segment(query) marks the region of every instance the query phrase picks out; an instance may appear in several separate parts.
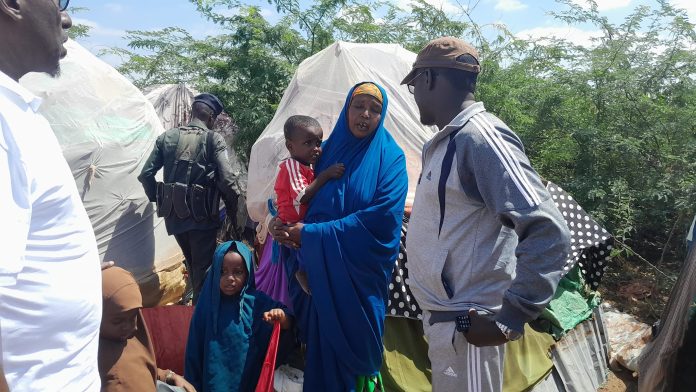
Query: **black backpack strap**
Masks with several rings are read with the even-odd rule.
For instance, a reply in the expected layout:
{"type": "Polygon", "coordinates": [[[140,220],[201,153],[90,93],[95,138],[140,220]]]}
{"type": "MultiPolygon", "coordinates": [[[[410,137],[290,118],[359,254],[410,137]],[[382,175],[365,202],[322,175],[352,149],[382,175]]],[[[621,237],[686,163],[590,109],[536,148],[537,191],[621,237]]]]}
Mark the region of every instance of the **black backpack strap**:
{"type": "Polygon", "coordinates": [[[214,131],[210,130],[207,132],[206,141],[206,154],[207,152],[208,163],[211,163],[213,159],[214,153],[215,155],[214,136],[214,131]]]}
{"type": "Polygon", "coordinates": [[[206,174],[209,178],[209,182],[213,180],[217,174],[217,166],[215,162],[216,147],[214,138],[215,134],[211,129],[207,134],[206,139],[206,155],[207,161],[205,166],[207,167],[206,174]],[[211,172],[213,177],[211,177],[211,172]]]}
{"type": "MultiPolygon", "coordinates": [[[[170,170],[168,178],[164,179],[164,183],[170,183],[174,180],[177,166],[179,161],[176,158],[176,153],[174,153],[167,156],[165,153],[165,158],[168,157],[169,164],[170,170]]],[[[173,150],[176,152],[178,145],[180,139],[180,135],[181,127],[177,127],[177,132],[175,132],[172,140],[177,147],[173,150]]]]}

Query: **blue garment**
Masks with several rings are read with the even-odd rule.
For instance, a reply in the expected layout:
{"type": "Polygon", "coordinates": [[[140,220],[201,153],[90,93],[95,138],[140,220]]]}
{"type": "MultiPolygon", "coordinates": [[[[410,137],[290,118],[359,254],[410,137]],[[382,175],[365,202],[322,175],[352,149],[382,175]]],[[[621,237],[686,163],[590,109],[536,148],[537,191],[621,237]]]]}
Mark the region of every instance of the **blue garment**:
{"type": "Polygon", "coordinates": [[[272,332],[272,325],[262,321],[263,313],[275,308],[281,308],[288,314],[286,307],[255,288],[253,257],[248,247],[242,243],[229,241],[219,245],[215,252],[212,265],[204,284],[191,321],[185,359],[185,378],[200,392],[229,391],[254,391],[259,377],[272,332]],[[222,294],[220,290],[223,257],[230,250],[238,252],[245,261],[248,272],[248,277],[246,283],[239,294],[233,297],[222,294]]]}
{"type": "Polygon", "coordinates": [[[304,391],[354,391],[357,376],[369,376],[377,374],[381,366],[383,350],[382,341],[389,280],[398,253],[402,220],[408,184],[404,153],[383,125],[387,111],[387,94],[380,86],[384,99],[379,126],[373,134],[360,140],[351,134],[347,121],[347,112],[355,85],[350,92],[333,132],[323,146],[323,152],[316,168],[317,174],[336,163],[344,163],[346,171],[342,178],[327,182],[312,199],[304,223],[301,248],[297,251],[286,249],[282,255],[287,257],[289,291],[302,339],[307,343],[307,352],[304,385],[304,391]],[[294,276],[298,266],[298,257],[307,273],[312,294],[308,296],[303,292],[294,276]]]}

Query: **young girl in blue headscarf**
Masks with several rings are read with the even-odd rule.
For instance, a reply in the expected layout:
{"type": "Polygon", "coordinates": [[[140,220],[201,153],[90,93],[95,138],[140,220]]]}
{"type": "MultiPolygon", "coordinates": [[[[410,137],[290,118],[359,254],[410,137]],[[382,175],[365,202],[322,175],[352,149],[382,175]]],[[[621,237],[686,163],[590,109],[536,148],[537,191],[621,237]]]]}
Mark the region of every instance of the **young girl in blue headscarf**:
{"type": "Polygon", "coordinates": [[[361,83],[351,89],[335,128],[323,146],[323,152],[316,168],[317,175],[335,163],[345,163],[345,174],[339,179],[327,183],[314,195],[303,223],[287,226],[275,221],[271,230],[275,238],[287,245],[297,246],[297,251],[286,248],[283,254],[286,263],[289,291],[301,336],[307,345],[304,391],[373,391],[382,389],[379,371],[382,362],[384,322],[389,280],[398,253],[402,220],[408,185],[404,153],[384,127],[388,101],[386,92],[375,83],[361,83]],[[304,293],[294,276],[300,262],[308,277],[311,295],[304,293]]]}
{"type": "Polygon", "coordinates": [[[293,320],[284,305],[255,289],[255,285],[252,253],[244,243],[230,241],[219,245],[216,250],[211,268],[207,276],[191,321],[185,359],[185,377],[199,392],[232,391],[255,391],[272,332],[272,323],[279,322],[283,331],[292,328],[293,320]]]}

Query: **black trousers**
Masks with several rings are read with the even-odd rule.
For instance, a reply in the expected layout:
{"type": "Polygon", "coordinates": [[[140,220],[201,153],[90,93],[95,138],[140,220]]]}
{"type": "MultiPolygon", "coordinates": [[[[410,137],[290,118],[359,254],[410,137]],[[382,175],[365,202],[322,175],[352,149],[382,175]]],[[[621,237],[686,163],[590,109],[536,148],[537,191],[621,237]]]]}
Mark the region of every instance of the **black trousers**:
{"type": "Polygon", "coordinates": [[[206,276],[206,270],[210,267],[216,247],[216,243],[217,229],[212,229],[208,230],[193,230],[174,235],[183,252],[193,292],[193,304],[196,304],[206,276]]]}

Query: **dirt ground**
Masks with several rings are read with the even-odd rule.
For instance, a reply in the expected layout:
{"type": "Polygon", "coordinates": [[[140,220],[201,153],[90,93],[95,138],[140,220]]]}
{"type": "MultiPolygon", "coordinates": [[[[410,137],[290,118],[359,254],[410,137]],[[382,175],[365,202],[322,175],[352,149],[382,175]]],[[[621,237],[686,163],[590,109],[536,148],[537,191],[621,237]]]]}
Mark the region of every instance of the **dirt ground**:
{"type": "Polygon", "coordinates": [[[630,371],[626,370],[615,372],[610,372],[607,383],[597,391],[600,392],[637,392],[637,379],[633,377],[630,371]]]}

